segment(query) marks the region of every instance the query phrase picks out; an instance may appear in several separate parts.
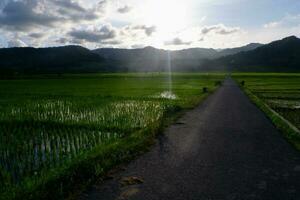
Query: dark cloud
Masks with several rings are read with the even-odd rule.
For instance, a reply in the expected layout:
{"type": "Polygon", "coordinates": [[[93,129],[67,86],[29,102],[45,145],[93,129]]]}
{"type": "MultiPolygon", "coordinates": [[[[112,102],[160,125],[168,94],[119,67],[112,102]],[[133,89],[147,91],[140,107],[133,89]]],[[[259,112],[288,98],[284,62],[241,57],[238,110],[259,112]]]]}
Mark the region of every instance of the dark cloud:
{"type": "Polygon", "coordinates": [[[155,31],[156,33],[156,26],[152,26],[138,25],[139,26],[134,26],[133,29],[136,30],[144,30],[146,35],[149,36],[151,36],[155,31]]]}
{"type": "Polygon", "coordinates": [[[87,10],[81,6],[76,2],[69,0],[57,0],[53,2],[55,3],[53,4],[55,4],[61,8],[63,8],[69,10],[73,10],[79,12],[84,12],[87,10]]]}
{"type": "Polygon", "coordinates": [[[230,29],[222,29],[216,32],[219,34],[224,35],[235,33],[240,31],[241,30],[237,28],[234,28],[230,29]]]}
{"type": "Polygon", "coordinates": [[[95,11],[103,13],[107,11],[106,10],[108,4],[107,0],[101,0],[103,1],[99,1],[97,4],[97,5],[94,10],[95,11]]]}
{"type": "Polygon", "coordinates": [[[190,42],[184,42],[182,39],[178,38],[174,38],[174,39],[170,41],[167,41],[163,44],[168,45],[189,45],[192,43],[190,42]]]}
{"type": "Polygon", "coordinates": [[[236,27],[227,27],[222,24],[218,24],[218,25],[207,26],[203,28],[202,27],[201,33],[204,35],[209,34],[207,33],[213,32],[217,34],[224,35],[235,33],[240,31],[240,28],[236,27]]]}
{"type": "Polygon", "coordinates": [[[11,0],[6,0],[5,3],[1,2],[0,13],[0,27],[4,27],[8,29],[25,31],[32,30],[33,27],[38,27],[42,26],[47,27],[61,26],[66,23],[77,23],[83,21],[90,21],[95,20],[103,16],[107,4],[106,0],[100,2],[95,6],[91,9],[87,9],[78,3],[74,1],[70,0],[53,0],[49,1],[43,0],[21,0],[17,1],[11,0]]]}
{"type": "Polygon", "coordinates": [[[122,44],[122,41],[116,40],[110,40],[106,41],[102,41],[101,44],[106,45],[117,45],[122,44]]]}
{"type": "Polygon", "coordinates": [[[117,10],[119,13],[124,14],[129,12],[133,9],[132,8],[126,5],[127,6],[122,7],[117,10]]]}
{"type": "Polygon", "coordinates": [[[61,44],[65,44],[69,42],[69,40],[68,39],[63,37],[64,38],[60,38],[56,40],[54,41],[61,44]]]}
{"type": "Polygon", "coordinates": [[[44,35],[43,33],[32,33],[27,36],[34,38],[39,39],[45,36],[44,35]]]}
{"type": "Polygon", "coordinates": [[[0,3],[0,9],[1,11],[10,0],[1,0],[0,3]]]}
{"type": "Polygon", "coordinates": [[[95,13],[87,11],[83,12],[73,11],[75,10],[63,9],[59,8],[57,11],[62,17],[64,20],[65,21],[75,22],[86,21],[91,21],[99,18],[99,15],[95,13]]]}
{"type": "Polygon", "coordinates": [[[105,40],[112,39],[116,38],[117,34],[116,30],[111,27],[112,26],[106,25],[97,30],[75,30],[75,29],[69,32],[69,37],[70,35],[73,39],[82,41],[91,42],[101,42],[105,40]]]}
{"type": "Polygon", "coordinates": [[[145,45],[141,44],[134,44],[136,45],[132,45],[131,48],[136,49],[140,49],[145,47],[145,45]]]}
{"type": "Polygon", "coordinates": [[[33,0],[28,0],[26,1],[9,1],[4,7],[1,13],[0,18],[0,26],[6,26],[13,29],[20,30],[27,30],[36,25],[43,26],[51,26],[56,22],[60,19],[59,18],[54,16],[49,15],[35,12],[34,10],[38,4],[38,2],[33,0]]]}
{"type": "Polygon", "coordinates": [[[212,31],[216,29],[218,27],[212,26],[208,27],[204,27],[201,31],[202,34],[207,34],[212,31]]]}
{"type": "Polygon", "coordinates": [[[57,0],[52,3],[57,7],[57,12],[64,17],[70,21],[75,21],[73,22],[86,20],[88,21],[98,19],[103,13],[104,15],[106,5],[106,1],[101,1],[97,4],[95,8],[91,9],[87,9],[82,6],[76,2],[69,0],[57,0]]]}

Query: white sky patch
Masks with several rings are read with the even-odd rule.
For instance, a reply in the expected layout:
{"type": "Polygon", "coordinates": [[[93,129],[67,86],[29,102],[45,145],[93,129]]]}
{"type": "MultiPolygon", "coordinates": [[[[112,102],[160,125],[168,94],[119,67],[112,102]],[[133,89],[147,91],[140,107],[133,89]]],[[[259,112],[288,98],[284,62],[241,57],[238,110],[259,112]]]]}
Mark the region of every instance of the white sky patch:
{"type": "Polygon", "coordinates": [[[299,26],[300,26],[300,14],[296,15],[294,15],[286,14],[283,18],[277,21],[269,22],[271,23],[264,24],[264,28],[284,28],[282,27],[289,28],[293,28],[299,26]]]}
{"type": "Polygon", "coordinates": [[[271,22],[266,24],[262,27],[267,28],[274,28],[279,26],[280,24],[280,22],[271,22]]]}
{"type": "Polygon", "coordinates": [[[289,14],[285,14],[281,19],[264,24],[262,29],[258,28],[249,30],[249,38],[250,38],[255,41],[263,43],[267,43],[289,36],[294,35],[298,37],[300,37],[300,14],[293,15],[289,14]]]}
{"type": "Polygon", "coordinates": [[[15,47],[27,47],[28,45],[23,41],[19,39],[13,38],[15,39],[13,39],[9,41],[8,42],[7,46],[10,48],[15,47]]]}

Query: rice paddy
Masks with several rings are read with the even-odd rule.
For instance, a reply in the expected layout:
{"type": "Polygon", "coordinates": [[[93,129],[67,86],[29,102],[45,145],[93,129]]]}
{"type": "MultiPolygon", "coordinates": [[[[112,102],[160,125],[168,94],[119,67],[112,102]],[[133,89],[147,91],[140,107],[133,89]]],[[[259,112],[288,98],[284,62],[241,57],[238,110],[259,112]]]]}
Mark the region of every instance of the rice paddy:
{"type": "Polygon", "coordinates": [[[245,81],[245,86],[255,95],[264,101],[264,102],[299,129],[300,129],[300,74],[294,73],[286,73],[288,74],[280,73],[238,73],[233,76],[238,82],[245,81]]]}
{"type": "Polygon", "coordinates": [[[61,167],[69,165],[98,149],[104,148],[108,145],[126,138],[137,131],[145,135],[150,131],[157,132],[167,117],[181,110],[193,107],[207,94],[203,93],[203,87],[208,87],[208,91],[212,91],[217,87],[216,83],[224,78],[224,74],[173,74],[171,87],[166,74],[148,73],[150,74],[109,74],[77,75],[65,75],[58,77],[39,77],[16,80],[0,80],[0,196],[13,188],[23,189],[28,188],[29,183],[36,182],[61,167]]]}

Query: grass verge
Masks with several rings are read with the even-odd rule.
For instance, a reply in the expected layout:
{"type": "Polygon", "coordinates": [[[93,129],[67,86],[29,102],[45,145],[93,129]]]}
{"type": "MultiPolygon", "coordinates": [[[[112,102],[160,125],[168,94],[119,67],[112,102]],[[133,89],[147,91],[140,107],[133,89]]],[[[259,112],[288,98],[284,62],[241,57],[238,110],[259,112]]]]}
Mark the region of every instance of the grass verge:
{"type": "Polygon", "coordinates": [[[300,132],[296,127],[266,104],[266,103],[255,95],[248,89],[245,87],[241,87],[243,90],[254,104],[264,112],[273,123],[281,132],[285,137],[293,146],[300,151],[300,132]]]}
{"type": "MultiPolygon", "coordinates": [[[[51,171],[42,172],[42,175],[40,179],[27,179],[23,184],[16,187],[7,187],[0,197],[0,200],[19,200],[21,199],[34,200],[45,199],[43,200],[64,199],[70,197],[70,195],[82,190],[92,183],[105,175],[108,171],[117,166],[124,163],[127,163],[149,149],[153,143],[158,133],[161,133],[164,128],[169,125],[182,115],[186,111],[194,107],[204,100],[208,96],[216,90],[216,88],[200,96],[196,101],[192,102],[188,109],[177,107],[166,112],[161,123],[147,129],[135,132],[126,137],[122,138],[99,147],[88,153],[82,155],[77,159],[61,167],[52,169],[51,171]]],[[[4,173],[0,173],[0,175],[4,177],[4,173]]]]}

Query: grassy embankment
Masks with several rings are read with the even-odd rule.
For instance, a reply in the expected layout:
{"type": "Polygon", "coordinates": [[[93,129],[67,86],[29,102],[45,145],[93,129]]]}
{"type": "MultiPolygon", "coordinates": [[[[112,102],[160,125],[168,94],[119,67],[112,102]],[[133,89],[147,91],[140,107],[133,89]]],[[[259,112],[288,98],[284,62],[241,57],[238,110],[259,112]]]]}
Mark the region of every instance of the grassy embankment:
{"type": "Polygon", "coordinates": [[[0,81],[0,199],[62,199],[102,176],[110,169],[133,158],[148,148],[159,131],[185,110],[195,106],[210,93],[217,88],[216,83],[224,78],[223,74],[173,74],[172,94],[168,93],[169,89],[169,82],[166,74],[159,74],[149,73],[147,74],[100,74],[78,75],[66,75],[47,77],[40,76],[33,78],[0,81]],[[205,86],[209,92],[202,93],[205,86]]]}
{"type": "Polygon", "coordinates": [[[284,135],[288,140],[291,143],[300,151],[300,131],[299,133],[300,125],[300,74],[296,73],[236,73],[232,75],[236,81],[240,83],[243,81],[246,83],[242,87],[245,92],[256,105],[263,111],[264,111],[271,120],[275,125],[284,135]]]}

